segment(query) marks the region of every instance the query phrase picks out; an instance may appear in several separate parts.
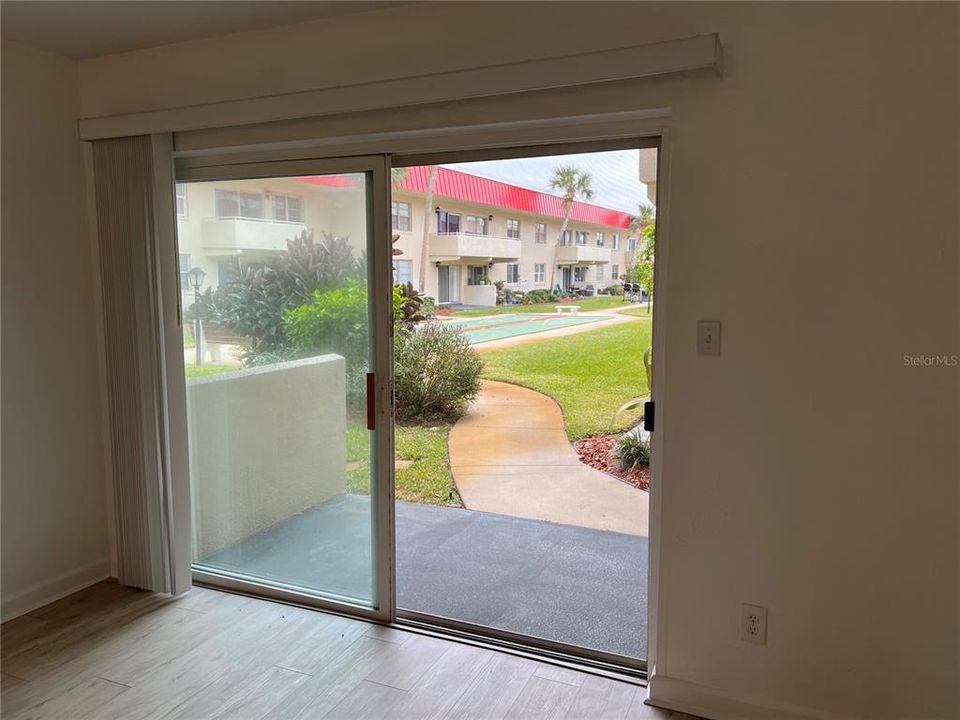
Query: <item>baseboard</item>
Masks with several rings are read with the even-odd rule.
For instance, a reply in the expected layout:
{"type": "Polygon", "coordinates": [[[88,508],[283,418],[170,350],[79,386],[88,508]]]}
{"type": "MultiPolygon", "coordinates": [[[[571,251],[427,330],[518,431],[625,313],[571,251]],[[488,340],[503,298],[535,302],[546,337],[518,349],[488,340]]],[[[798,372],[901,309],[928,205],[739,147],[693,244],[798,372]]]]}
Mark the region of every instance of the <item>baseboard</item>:
{"type": "Polygon", "coordinates": [[[714,720],[858,720],[850,716],[837,714],[806,707],[751,698],[735,697],[715,689],[675,678],[655,674],[649,678],[647,704],[714,720]]]}
{"type": "Polygon", "coordinates": [[[2,599],[2,607],[0,607],[0,616],[4,622],[25,614],[98,582],[110,577],[110,559],[105,558],[39,583],[2,599]]]}

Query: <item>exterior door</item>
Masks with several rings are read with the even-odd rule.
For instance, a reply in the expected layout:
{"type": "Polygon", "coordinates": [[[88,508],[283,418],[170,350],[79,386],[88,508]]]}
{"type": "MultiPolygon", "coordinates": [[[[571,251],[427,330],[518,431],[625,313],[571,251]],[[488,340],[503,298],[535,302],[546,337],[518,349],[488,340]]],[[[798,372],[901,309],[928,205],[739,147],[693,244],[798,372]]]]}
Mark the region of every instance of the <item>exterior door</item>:
{"type": "Polygon", "coordinates": [[[568,266],[562,267],[562,288],[565,290],[569,290],[572,285],[572,268],[568,266]]]}
{"type": "Polygon", "coordinates": [[[450,266],[443,266],[443,265],[437,268],[438,276],[438,303],[445,304],[451,302],[450,289],[450,266]]]}
{"type": "Polygon", "coordinates": [[[191,169],[178,178],[185,190],[188,212],[178,217],[178,253],[190,263],[180,282],[189,285],[183,307],[188,439],[194,522],[193,535],[195,577],[206,583],[333,609],[349,606],[351,612],[385,620],[392,618],[390,528],[393,509],[393,430],[389,392],[392,369],[392,288],[388,169],[386,157],[324,161],[294,161],[191,169]],[[236,276],[219,275],[217,269],[227,258],[239,268],[236,276]],[[244,201],[227,207],[225,197],[244,201]],[[336,305],[336,320],[326,310],[336,305]]]}

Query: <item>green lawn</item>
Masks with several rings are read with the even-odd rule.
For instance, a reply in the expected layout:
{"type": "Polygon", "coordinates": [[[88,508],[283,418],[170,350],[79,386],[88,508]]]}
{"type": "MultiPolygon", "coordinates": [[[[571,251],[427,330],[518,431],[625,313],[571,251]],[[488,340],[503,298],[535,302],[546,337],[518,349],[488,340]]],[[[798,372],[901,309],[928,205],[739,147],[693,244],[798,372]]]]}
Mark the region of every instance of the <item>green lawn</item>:
{"type": "Polygon", "coordinates": [[[573,439],[598,433],[617,432],[633,425],[639,417],[639,412],[628,413],[615,417],[616,411],[626,400],[648,392],[642,357],[644,352],[651,344],[651,322],[642,320],[576,334],[483,353],[485,378],[510,382],[529,387],[553,397],[562,407],[569,437],[573,439]]]}
{"type": "MultiPolygon", "coordinates": [[[[561,303],[554,302],[526,305],[507,305],[488,308],[475,308],[467,310],[459,310],[454,312],[455,317],[481,316],[486,315],[520,313],[554,313],[556,305],[561,303]]],[[[626,306],[621,295],[615,296],[601,296],[582,298],[570,303],[578,305],[584,311],[598,310],[626,306]]]]}
{"type": "MultiPolygon", "coordinates": [[[[452,426],[446,423],[428,426],[397,425],[395,433],[395,452],[397,458],[413,462],[407,467],[397,469],[395,479],[395,497],[400,500],[424,504],[463,506],[455,489],[447,458],[447,437],[452,426]]],[[[355,493],[369,494],[369,434],[364,423],[357,421],[349,421],[347,431],[347,454],[348,458],[347,491],[355,493]]]]}
{"type": "Polygon", "coordinates": [[[211,363],[198,366],[189,364],[185,366],[185,372],[187,379],[205,377],[222,373],[234,371],[241,369],[240,367],[234,365],[220,364],[215,364],[211,363]]]}
{"type": "Polygon", "coordinates": [[[638,304],[630,305],[619,311],[620,314],[643,317],[647,318],[651,317],[652,307],[648,310],[646,303],[642,304],[638,304]]]}

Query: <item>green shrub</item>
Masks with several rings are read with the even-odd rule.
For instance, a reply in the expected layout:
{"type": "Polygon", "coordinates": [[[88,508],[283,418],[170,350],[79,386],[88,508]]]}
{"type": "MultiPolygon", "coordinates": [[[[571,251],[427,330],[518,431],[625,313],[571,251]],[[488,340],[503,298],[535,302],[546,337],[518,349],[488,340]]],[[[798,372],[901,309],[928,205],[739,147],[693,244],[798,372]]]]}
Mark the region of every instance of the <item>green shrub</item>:
{"type": "Polygon", "coordinates": [[[436,315],[437,306],[434,298],[429,296],[423,296],[420,311],[423,316],[430,319],[436,315]]]}
{"type": "Polygon", "coordinates": [[[428,318],[422,311],[425,296],[413,288],[412,283],[408,282],[404,284],[394,284],[393,289],[393,305],[394,323],[409,327],[428,318]]]}
{"type": "Polygon", "coordinates": [[[614,454],[624,468],[633,469],[649,466],[650,461],[650,443],[648,439],[642,439],[638,431],[632,431],[625,434],[618,440],[614,450],[614,454]]]}
{"type": "Polygon", "coordinates": [[[344,287],[326,291],[315,291],[310,302],[288,311],[284,315],[283,328],[291,349],[300,357],[325,353],[337,353],[346,359],[348,373],[355,365],[366,362],[368,355],[368,314],[366,289],[357,282],[350,280],[344,287]]]}
{"type": "Polygon", "coordinates": [[[606,288],[606,292],[611,295],[619,295],[623,294],[623,285],[619,283],[610,285],[606,288]]]}
{"type": "Polygon", "coordinates": [[[534,289],[525,294],[522,301],[524,305],[557,302],[557,295],[551,291],[544,289],[534,289]]]}
{"type": "Polygon", "coordinates": [[[401,420],[431,421],[436,420],[455,420],[464,414],[470,401],[474,399],[480,390],[480,376],[483,365],[479,356],[471,347],[468,340],[456,329],[437,322],[420,324],[416,329],[399,328],[395,337],[395,382],[396,416],[401,420]]]}

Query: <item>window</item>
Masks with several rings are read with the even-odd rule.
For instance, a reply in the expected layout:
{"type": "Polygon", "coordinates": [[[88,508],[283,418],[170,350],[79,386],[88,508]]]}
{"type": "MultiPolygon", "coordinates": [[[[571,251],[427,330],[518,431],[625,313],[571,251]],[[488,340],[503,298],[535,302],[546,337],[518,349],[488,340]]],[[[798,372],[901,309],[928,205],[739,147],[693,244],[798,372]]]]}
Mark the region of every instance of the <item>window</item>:
{"type": "Polygon", "coordinates": [[[406,260],[394,259],[393,264],[393,268],[394,276],[393,280],[395,284],[404,284],[412,281],[412,260],[406,260]]]}
{"type": "Polygon", "coordinates": [[[597,264],[595,267],[595,281],[599,283],[603,281],[604,277],[604,266],[601,264],[597,264]]]}
{"type": "Polygon", "coordinates": [[[241,192],[230,190],[215,189],[215,199],[216,217],[221,218],[233,218],[237,217],[264,218],[264,209],[263,196],[259,194],[241,192]]]}
{"type": "Polygon", "coordinates": [[[534,266],[534,283],[541,284],[545,282],[545,263],[536,263],[534,266]]]}
{"type": "Polygon", "coordinates": [[[635,251],[637,242],[635,237],[627,237],[627,251],[635,251]]]}
{"type": "Polygon", "coordinates": [[[539,244],[545,244],[547,231],[546,224],[537,222],[535,225],[535,242],[539,244]]]}
{"type": "Polygon", "coordinates": [[[273,216],[275,220],[282,221],[299,223],[303,223],[302,202],[301,197],[282,195],[273,195],[273,216]]]}
{"type": "Polygon", "coordinates": [[[566,230],[563,232],[561,244],[564,245],[572,245],[572,230],[566,230]]]}
{"type": "Polygon", "coordinates": [[[456,233],[460,232],[461,224],[461,218],[459,214],[455,213],[450,213],[443,211],[437,212],[438,222],[438,233],[456,233]]]}
{"type": "Polygon", "coordinates": [[[576,231],[576,245],[586,245],[587,241],[588,233],[585,231],[576,231]]]}
{"type": "Polygon", "coordinates": [[[487,270],[486,266],[468,266],[468,285],[479,285],[483,284],[484,279],[487,278],[487,270]]]}
{"type": "Polygon", "coordinates": [[[186,183],[176,183],[175,186],[176,210],[178,217],[186,217],[187,213],[186,183]]]}
{"type": "Polygon", "coordinates": [[[578,266],[574,268],[574,282],[584,282],[586,279],[586,267],[578,266]]]}
{"type": "Polygon", "coordinates": [[[464,232],[468,234],[479,235],[487,235],[487,219],[480,216],[471,216],[469,215],[464,217],[464,232]]]}
{"type": "Polygon", "coordinates": [[[218,285],[224,285],[239,281],[240,275],[239,257],[235,256],[218,259],[218,285]]]}
{"type": "Polygon", "coordinates": [[[611,237],[612,241],[612,247],[615,251],[620,248],[620,237],[618,233],[613,233],[611,237]]]}
{"type": "Polygon", "coordinates": [[[520,224],[519,220],[515,219],[507,219],[506,223],[507,233],[507,237],[509,238],[520,239],[520,224]]]}
{"type": "Polygon", "coordinates": [[[181,291],[185,292],[191,289],[190,279],[188,274],[191,269],[190,254],[179,254],[179,261],[180,279],[181,291]]]}
{"type": "Polygon", "coordinates": [[[596,234],[596,242],[598,247],[604,247],[605,243],[605,233],[599,230],[596,234]]]}
{"type": "Polygon", "coordinates": [[[519,263],[512,263],[506,265],[506,282],[512,284],[519,283],[519,263]]]}
{"type": "Polygon", "coordinates": [[[392,228],[395,230],[410,231],[411,227],[410,204],[408,203],[395,201],[391,203],[392,211],[392,228]]]}
{"type": "Polygon", "coordinates": [[[611,266],[611,279],[615,281],[619,279],[619,266],[615,264],[611,266]]]}

